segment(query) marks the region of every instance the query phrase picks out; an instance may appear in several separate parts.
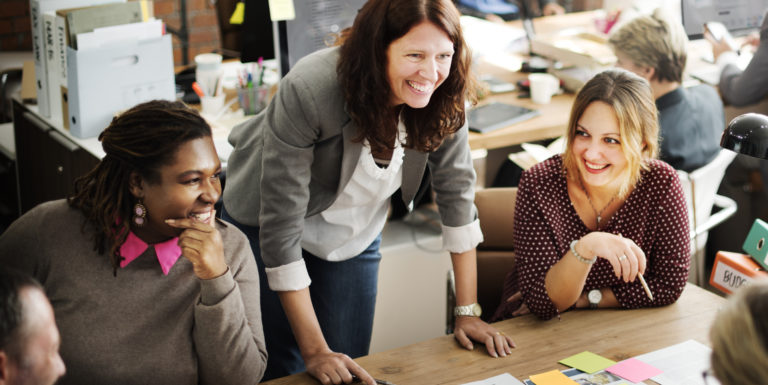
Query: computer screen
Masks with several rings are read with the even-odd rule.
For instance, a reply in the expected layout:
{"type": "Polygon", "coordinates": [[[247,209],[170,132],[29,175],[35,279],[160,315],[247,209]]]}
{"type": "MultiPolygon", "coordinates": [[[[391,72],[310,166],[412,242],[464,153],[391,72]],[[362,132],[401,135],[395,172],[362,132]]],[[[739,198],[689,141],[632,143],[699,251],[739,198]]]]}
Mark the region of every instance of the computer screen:
{"type": "Polygon", "coordinates": [[[275,42],[275,57],[279,58],[281,74],[284,75],[301,58],[317,50],[333,45],[336,35],[344,29],[352,25],[359,9],[363,6],[366,0],[305,0],[294,2],[295,12],[295,19],[275,23],[273,31],[276,37],[275,42]]]}
{"type": "Polygon", "coordinates": [[[703,38],[703,23],[710,21],[718,21],[725,25],[732,34],[737,35],[745,34],[760,27],[764,16],[768,8],[768,0],[682,0],[682,21],[685,29],[690,39],[703,38]]]}

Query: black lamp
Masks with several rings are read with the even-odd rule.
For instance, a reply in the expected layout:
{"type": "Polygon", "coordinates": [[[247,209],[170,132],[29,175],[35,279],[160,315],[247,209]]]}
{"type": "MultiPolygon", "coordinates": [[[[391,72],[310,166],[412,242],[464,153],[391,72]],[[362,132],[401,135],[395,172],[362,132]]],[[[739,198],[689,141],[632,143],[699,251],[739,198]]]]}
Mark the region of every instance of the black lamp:
{"type": "Polygon", "coordinates": [[[720,145],[724,148],[729,149],[735,152],[763,159],[768,159],[768,116],[755,113],[747,113],[732,119],[723,133],[720,145]]]}

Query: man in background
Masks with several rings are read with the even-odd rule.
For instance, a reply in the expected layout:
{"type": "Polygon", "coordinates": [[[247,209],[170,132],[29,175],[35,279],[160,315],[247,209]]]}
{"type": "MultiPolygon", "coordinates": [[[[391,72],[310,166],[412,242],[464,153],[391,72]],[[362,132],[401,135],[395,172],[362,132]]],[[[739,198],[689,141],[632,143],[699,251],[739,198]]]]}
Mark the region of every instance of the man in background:
{"type": "Polygon", "coordinates": [[[59,354],[60,336],[55,323],[53,310],[41,286],[33,278],[18,272],[0,266],[0,385],[51,385],[65,373],[65,366],[59,354]]]}

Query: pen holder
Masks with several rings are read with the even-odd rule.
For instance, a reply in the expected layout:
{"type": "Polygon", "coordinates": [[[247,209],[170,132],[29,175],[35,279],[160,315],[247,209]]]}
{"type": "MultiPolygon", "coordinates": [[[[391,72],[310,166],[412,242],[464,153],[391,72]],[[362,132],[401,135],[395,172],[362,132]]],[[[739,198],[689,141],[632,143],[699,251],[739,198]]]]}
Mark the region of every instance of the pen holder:
{"type": "Polygon", "coordinates": [[[243,110],[245,115],[253,115],[258,113],[266,107],[268,101],[269,87],[265,86],[259,86],[261,87],[238,88],[238,100],[240,105],[243,110]]]}

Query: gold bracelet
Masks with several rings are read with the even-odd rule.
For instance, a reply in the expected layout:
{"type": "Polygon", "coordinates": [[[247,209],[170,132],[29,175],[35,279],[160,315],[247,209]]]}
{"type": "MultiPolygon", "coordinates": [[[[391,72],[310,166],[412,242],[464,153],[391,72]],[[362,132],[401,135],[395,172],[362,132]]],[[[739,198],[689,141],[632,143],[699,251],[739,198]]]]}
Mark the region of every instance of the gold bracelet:
{"type": "Polygon", "coordinates": [[[579,240],[573,240],[570,244],[570,249],[571,251],[576,257],[579,261],[588,265],[591,265],[595,263],[597,259],[597,256],[592,259],[588,259],[584,258],[576,251],[575,246],[578,241],[579,240]]]}

